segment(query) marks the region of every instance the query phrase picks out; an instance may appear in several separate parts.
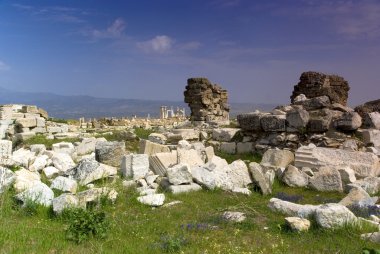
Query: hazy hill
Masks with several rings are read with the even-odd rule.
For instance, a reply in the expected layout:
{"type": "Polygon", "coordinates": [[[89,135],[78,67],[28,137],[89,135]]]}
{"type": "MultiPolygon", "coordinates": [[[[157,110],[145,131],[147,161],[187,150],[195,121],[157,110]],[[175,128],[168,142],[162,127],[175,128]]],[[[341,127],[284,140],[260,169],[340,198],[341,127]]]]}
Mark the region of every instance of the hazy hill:
{"type": "MultiPolygon", "coordinates": [[[[35,92],[21,92],[0,88],[0,104],[27,104],[36,105],[47,110],[50,116],[58,118],[69,118],[76,119],[80,117],[92,118],[95,117],[119,117],[124,116],[128,117],[135,115],[141,117],[145,117],[149,114],[153,117],[157,117],[159,114],[160,105],[173,106],[175,110],[177,106],[186,109],[188,115],[190,111],[185,103],[180,101],[166,101],[127,99],[107,98],[100,98],[88,96],[64,96],[51,93],[35,92]]],[[[277,105],[269,104],[241,103],[231,103],[231,115],[235,116],[239,113],[254,111],[256,109],[267,111],[272,109],[277,105]]]]}

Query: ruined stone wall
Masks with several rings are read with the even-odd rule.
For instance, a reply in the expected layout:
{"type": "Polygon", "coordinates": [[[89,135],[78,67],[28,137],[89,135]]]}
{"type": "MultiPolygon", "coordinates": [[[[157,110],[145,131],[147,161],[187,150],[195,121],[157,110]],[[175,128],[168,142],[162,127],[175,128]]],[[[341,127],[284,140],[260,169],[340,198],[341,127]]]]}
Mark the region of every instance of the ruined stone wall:
{"type": "Polygon", "coordinates": [[[362,105],[355,107],[355,111],[359,113],[363,118],[364,116],[365,118],[366,114],[374,112],[380,112],[380,99],[376,100],[367,102],[362,105]]]}
{"type": "Polygon", "coordinates": [[[348,93],[350,89],[348,82],[342,77],[335,75],[327,75],[322,73],[316,72],[305,72],[301,74],[300,81],[297,85],[294,86],[294,90],[290,100],[293,104],[295,97],[303,93],[308,98],[312,98],[322,96],[328,96],[332,103],[338,103],[345,106],[347,105],[348,93]]]}
{"type": "Polygon", "coordinates": [[[8,105],[0,105],[0,139],[16,137],[21,137],[21,139],[35,135],[37,133],[46,133],[46,121],[48,118],[48,113],[44,110],[35,106],[25,105],[12,104],[8,105]]]}
{"type": "Polygon", "coordinates": [[[191,78],[187,80],[187,84],[186,89],[184,93],[185,98],[185,102],[188,103],[191,110],[191,120],[195,121],[214,122],[220,124],[229,124],[229,111],[230,109],[228,103],[228,92],[220,87],[219,85],[211,84],[209,80],[205,78],[191,78]]]}

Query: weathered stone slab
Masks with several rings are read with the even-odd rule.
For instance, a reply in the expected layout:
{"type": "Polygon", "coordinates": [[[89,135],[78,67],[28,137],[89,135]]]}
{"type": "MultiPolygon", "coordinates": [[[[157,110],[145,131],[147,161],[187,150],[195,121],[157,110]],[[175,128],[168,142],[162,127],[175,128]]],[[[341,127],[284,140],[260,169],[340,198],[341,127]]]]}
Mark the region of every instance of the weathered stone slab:
{"type": "Polygon", "coordinates": [[[262,129],[266,132],[282,132],[286,131],[286,116],[284,115],[265,115],[261,117],[261,125],[262,129]]]}
{"type": "Polygon", "coordinates": [[[7,158],[11,156],[12,154],[12,142],[8,140],[0,140],[0,157],[5,158],[3,157],[7,158]]]}
{"type": "Polygon", "coordinates": [[[121,171],[124,177],[132,177],[135,181],[141,178],[144,178],[149,171],[149,156],[146,154],[129,154],[131,155],[127,155],[123,156],[121,166],[121,171]]]}
{"type": "Polygon", "coordinates": [[[379,174],[379,160],[377,156],[372,153],[365,152],[349,151],[341,149],[337,149],[317,147],[313,148],[303,146],[296,151],[295,156],[295,164],[296,168],[309,167],[313,169],[318,169],[325,166],[333,168],[341,168],[348,167],[354,170],[357,177],[376,176],[379,174]]]}
{"type": "Polygon", "coordinates": [[[141,139],[140,144],[139,154],[144,154],[153,155],[157,153],[161,153],[170,152],[170,150],[168,146],[163,145],[151,142],[151,141],[146,140],[142,140],[141,139]]]}
{"type": "Polygon", "coordinates": [[[260,131],[262,130],[261,125],[261,118],[263,115],[263,113],[255,112],[254,113],[250,113],[242,114],[238,115],[237,118],[240,128],[241,128],[246,131],[260,131]]]}
{"type": "Polygon", "coordinates": [[[155,173],[161,176],[165,176],[167,168],[171,167],[177,164],[178,162],[178,155],[177,151],[171,151],[173,152],[160,153],[156,153],[153,155],[149,156],[149,163],[150,167],[153,171],[155,173]]]}
{"type": "Polygon", "coordinates": [[[125,142],[107,142],[101,141],[96,143],[95,152],[96,160],[99,162],[115,167],[119,168],[121,165],[122,158],[125,154],[126,153],[125,146],[125,142]]]}
{"type": "Polygon", "coordinates": [[[224,142],[231,142],[235,136],[236,134],[240,132],[240,129],[234,128],[220,128],[218,129],[213,129],[212,136],[213,140],[224,142]]]}
{"type": "Polygon", "coordinates": [[[294,161],[294,154],[290,151],[288,150],[270,149],[264,153],[262,160],[260,164],[264,166],[279,168],[283,167],[284,168],[286,167],[294,161]]]}

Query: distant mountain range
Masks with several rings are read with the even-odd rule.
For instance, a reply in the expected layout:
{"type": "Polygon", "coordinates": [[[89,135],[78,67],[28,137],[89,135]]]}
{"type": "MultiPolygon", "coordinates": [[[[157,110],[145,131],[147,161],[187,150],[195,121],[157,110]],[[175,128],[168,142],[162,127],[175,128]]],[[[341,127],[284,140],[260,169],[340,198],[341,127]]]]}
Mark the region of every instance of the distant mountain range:
{"type": "MultiPolygon", "coordinates": [[[[129,117],[136,115],[139,117],[146,117],[149,113],[151,117],[159,117],[160,106],[164,105],[176,109],[177,107],[186,108],[188,114],[190,114],[190,110],[184,102],[177,101],[128,99],[106,98],[100,98],[82,95],[78,96],[56,95],[58,94],[39,92],[21,92],[0,88],[0,104],[21,104],[36,105],[46,110],[51,117],[69,119],[77,119],[81,117],[91,118],[108,117],[129,117]]],[[[231,107],[231,116],[233,117],[240,113],[249,112],[258,109],[262,111],[269,111],[278,105],[270,104],[248,103],[230,103],[231,107]]]]}

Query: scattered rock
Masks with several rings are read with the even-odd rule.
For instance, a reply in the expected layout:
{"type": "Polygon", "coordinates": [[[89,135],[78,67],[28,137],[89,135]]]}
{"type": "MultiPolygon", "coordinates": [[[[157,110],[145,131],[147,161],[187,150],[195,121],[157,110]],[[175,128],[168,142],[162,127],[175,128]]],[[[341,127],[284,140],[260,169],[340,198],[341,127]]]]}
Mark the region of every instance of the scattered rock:
{"type": "Polygon", "coordinates": [[[77,193],[77,196],[80,204],[84,206],[88,203],[92,202],[99,203],[101,198],[105,198],[113,203],[116,201],[118,194],[114,189],[108,187],[104,187],[102,188],[94,188],[84,191],[77,193]]]}
{"type": "Polygon", "coordinates": [[[310,227],[311,224],[309,220],[303,218],[295,217],[286,217],[285,219],[285,223],[292,231],[299,232],[308,231],[310,227]]]}
{"type": "Polygon", "coordinates": [[[75,194],[77,190],[77,183],[75,180],[67,178],[68,177],[59,176],[53,180],[51,185],[51,189],[55,189],[60,190],[64,192],[70,192],[75,194]]]}
{"type": "Polygon", "coordinates": [[[190,183],[192,184],[176,185],[172,185],[168,187],[168,191],[174,194],[185,193],[189,192],[198,191],[202,190],[202,187],[199,185],[195,183],[190,183]]]}
{"type": "Polygon", "coordinates": [[[66,209],[81,207],[78,199],[75,195],[71,194],[63,194],[58,197],[53,199],[52,201],[52,205],[54,213],[59,214],[60,214],[66,209]]]}
{"type": "Polygon", "coordinates": [[[233,139],[240,131],[240,129],[234,128],[222,128],[218,129],[213,129],[212,135],[213,139],[213,140],[223,142],[229,142],[233,141],[233,139]]]}
{"type": "Polygon", "coordinates": [[[13,185],[16,192],[18,193],[30,188],[35,185],[41,183],[40,176],[38,173],[39,172],[32,172],[23,168],[15,172],[15,176],[16,176],[15,180],[14,185],[13,185]]]}
{"type": "Polygon", "coordinates": [[[263,195],[267,195],[272,193],[272,185],[270,181],[266,178],[262,168],[260,164],[253,162],[249,164],[249,169],[252,176],[253,181],[260,189],[263,195]]]}
{"type": "Polygon", "coordinates": [[[226,220],[227,221],[235,222],[237,223],[242,222],[247,219],[246,218],[245,214],[241,212],[237,212],[227,211],[222,214],[222,219],[226,220]]]}
{"type": "Polygon", "coordinates": [[[101,141],[96,143],[95,152],[96,160],[101,163],[115,167],[120,168],[122,159],[126,152],[125,149],[125,142],[116,142],[118,141],[110,142],[101,141]]]}
{"type": "Polygon", "coordinates": [[[309,181],[309,177],[306,173],[302,172],[298,169],[295,167],[291,165],[290,164],[284,172],[282,177],[282,181],[289,186],[294,187],[305,187],[308,185],[309,181]]]}
{"type": "Polygon", "coordinates": [[[286,215],[304,218],[310,218],[314,216],[316,209],[320,206],[308,205],[302,205],[293,203],[276,198],[271,198],[269,202],[268,206],[272,211],[279,212],[286,215]]]}
{"type": "Polygon", "coordinates": [[[54,167],[61,171],[65,173],[65,172],[74,167],[75,167],[75,164],[73,160],[69,154],[65,153],[54,153],[52,160],[54,167]]]}
{"type": "Polygon", "coordinates": [[[54,200],[54,194],[52,190],[46,185],[44,183],[40,182],[27,189],[20,193],[15,196],[16,199],[21,201],[22,203],[23,201],[23,205],[27,205],[28,202],[31,202],[46,206],[50,206],[52,203],[53,198],[54,200]]]}
{"type": "Polygon", "coordinates": [[[52,166],[48,166],[50,167],[47,167],[42,170],[45,175],[48,179],[51,179],[55,177],[59,174],[60,171],[56,168],[52,166]]]}
{"type": "Polygon", "coordinates": [[[379,192],[380,190],[380,178],[376,177],[366,177],[366,178],[356,181],[353,184],[357,186],[359,186],[365,190],[369,195],[373,195],[379,192]]]}
{"type": "Polygon", "coordinates": [[[264,154],[262,160],[260,164],[266,166],[274,167],[276,168],[283,167],[285,168],[294,161],[294,154],[290,151],[286,150],[268,149],[264,154]]]}
{"type": "Polygon", "coordinates": [[[146,154],[131,154],[123,156],[121,166],[121,171],[123,175],[123,176],[133,178],[133,180],[137,180],[141,178],[144,178],[145,176],[149,171],[149,156],[146,154]]]}
{"type": "Polygon", "coordinates": [[[16,177],[15,173],[8,169],[3,167],[0,167],[0,194],[4,192],[6,190],[13,184],[16,179],[16,177]]]}
{"type": "Polygon", "coordinates": [[[137,199],[140,203],[145,204],[151,206],[162,206],[164,203],[165,199],[165,195],[163,194],[153,194],[149,195],[143,196],[137,198],[137,199]]]}
{"type": "Polygon", "coordinates": [[[358,129],[362,124],[362,119],[358,113],[354,112],[345,112],[341,117],[334,122],[334,126],[338,129],[344,131],[354,131],[358,129]]]}
{"type": "Polygon", "coordinates": [[[167,176],[170,183],[174,185],[187,184],[192,182],[192,175],[190,171],[190,167],[186,164],[179,164],[167,169],[167,176]]]}
{"type": "Polygon", "coordinates": [[[380,232],[372,232],[374,233],[370,233],[362,234],[361,237],[362,240],[371,241],[371,242],[379,244],[380,242],[380,232]]]}
{"type": "Polygon", "coordinates": [[[344,226],[348,224],[353,224],[355,223],[357,219],[356,217],[349,209],[342,205],[338,204],[326,204],[319,206],[315,211],[315,218],[318,225],[323,228],[332,229],[338,228],[344,226]]]}
{"type": "Polygon", "coordinates": [[[309,183],[310,187],[316,190],[321,191],[337,191],[342,192],[343,190],[342,182],[341,177],[339,171],[333,168],[325,167],[321,167],[318,172],[317,171],[311,179],[310,177],[309,183]]]}
{"type": "Polygon", "coordinates": [[[91,159],[85,159],[81,161],[80,161],[78,165],[67,173],[70,175],[76,180],[77,180],[80,185],[85,185],[94,181],[111,176],[116,175],[118,170],[114,167],[103,164],[91,159]]]}

